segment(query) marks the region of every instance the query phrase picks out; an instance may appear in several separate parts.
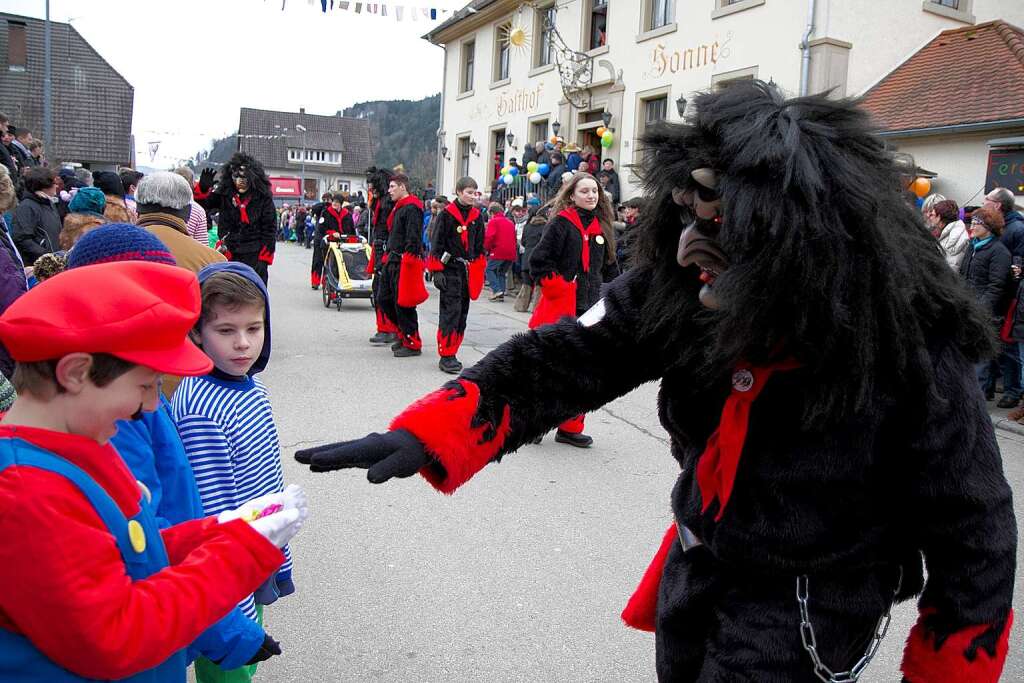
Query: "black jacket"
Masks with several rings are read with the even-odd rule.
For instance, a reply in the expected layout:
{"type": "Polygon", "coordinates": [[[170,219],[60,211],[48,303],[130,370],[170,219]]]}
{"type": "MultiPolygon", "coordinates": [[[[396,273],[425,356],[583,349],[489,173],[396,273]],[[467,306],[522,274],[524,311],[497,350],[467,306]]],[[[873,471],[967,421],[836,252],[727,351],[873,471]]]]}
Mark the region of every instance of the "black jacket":
{"type": "Polygon", "coordinates": [[[388,263],[398,263],[404,253],[420,257],[422,249],[423,210],[413,203],[409,203],[399,208],[393,212],[392,224],[387,240],[388,263]]]}
{"type": "Polygon", "coordinates": [[[48,200],[33,193],[24,196],[14,213],[11,234],[26,266],[32,265],[39,256],[59,250],[59,236],[62,226],[60,216],[55,205],[48,200]]]}
{"type": "Polygon", "coordinates": [[[960,273],[975,292],[978,300],[993,318],[1001,318],[1006,312],[1006,308],[1012,289],[1011,253],[998,238],[994,238],[979,249],[975,250],[973,245],[969,246],[960,267],[960,273]]]}
{"type": "MultiPolygon", "coordinates": [[[[472,261],[484,254],[485,221],[483,213],[479,212],[475,219],[468,226],[468,250],[464,247],[459,229],[461,225],[446,207],[437,214],[431,241],[431,257],[440,261],[445,253],[451,254],[451,258],[446,265],[446,269],[465,269],[464,265],[455,260],[459,258],[472,261]]],[[[468,217],[473,207],[465,208],[457,200],[448,205],[460,212],[464,219],[468,217]]]]}
{"type": "MultiPolygon", "coordinates": [[[[567,218],[556,215],[544,229],[542,237],[530,256],[529,269],[532,276],[537,282],[552,274],[558,274],[567,281],[577,283],[577,314],[586,311],[600,299],[601,285],[604,280],[605,263],[608,246],[603,235],[587,240],[590,252],[588,273],[583,271],[582,257],[583,239],[578,229],[567,218]]],[[[593,215],[582,210],[578,210],[584,226],[588,226],[593,215]]]]}
{"type": "Polygon", "coordinates": [[[317,223],[315,236],[318,240],[323,238],[330,231],[334,231],[346,236],[354,236],[356,233],[351,214],[347,209],[342,209],[342,219],[340,223],[331,210],[330,206],[322,212],[319,220],[317,223]]]}
{"type": "Polygon", "coordinates": [[[236,206],[235,195],[226,195],[215,193],[210,195],[208,210],[219,210],[218,225],[218,235],[232,256],[261,254],[265,250],[272,255],[276,248],[276,233],[277,213],[271,197],[267,195],[252,193],[247,208],[249,223],[242,223],[240,208],[236,206]]]}

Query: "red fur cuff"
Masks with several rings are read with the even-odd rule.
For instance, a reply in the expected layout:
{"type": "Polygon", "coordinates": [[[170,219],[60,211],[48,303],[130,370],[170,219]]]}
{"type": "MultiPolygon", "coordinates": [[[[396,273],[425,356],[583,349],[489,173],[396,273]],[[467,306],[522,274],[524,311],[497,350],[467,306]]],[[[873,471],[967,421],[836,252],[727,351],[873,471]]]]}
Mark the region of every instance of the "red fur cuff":
{"type": "Polygon", "coordinates": [[[430,255],[427,262],[427,270],[434,272],[444,271],[445,266],[439,259],[432,255],[430,255]]]}
{"type": "Polygon", "coordinates": [[[468,269],[468,287],[469,295],[471,300],[477,300],[481,293],[484,285],[486,268],[486,259],[483,255],[479,256],[470,263],[468,269]]]}
{"type": "Polygon", "coordinates": [[[530,320],[528,325],[531,330],[543,325],[554,323],[566,316],[576,316],[576,282],[569,282],[559,275],[553,274],[540,281],[541,297],[530,320]]]}
{"type": "Polygon", "coordinates": [[[398,305],[404,308],[412,308],[426,301],[428,297],[424,279],[424,263],[422,258],[408,253],[404,253],[401,260],[397,301],[398,305]]]}
{"type": "Polygon", "coordinates": [[[906,679],[912,683],[998,683],[1008,650],[1008,640],[1013,618],[1011,610],[1001,632],[994,641],[995,649],[994,657],[984,646],[978,646],[976,642],[985,632],[996,627],[986,624],[967,627],[950,635],[939,648],[936,644],[935,634],[928,631],[920,618],[911,631],[904,651],[902,671],[906,679]]]}
{"type": "Polygon", "coordinates": [[[477,423],[475,419],[480,400],[480,388],[469,380],[459,380],[454,384],[425,396],[410,406],[391,423],[390,430],[404,429],[410,432],[423,443],[428,453],[444,467],[443,474],[427,466],[420,473],[440,492],[450,495],[498,455],[510,431],[510,408],[504,407],[500,424],[494,425],[488,422],[477,423]]]}
{"type": "Polygon", "coordinates": [[[211,191],[204,192],[201,190],[198,182],[195,182],[193,189],[193,193],[195,201],[199,202],[200,201],[206,199],[210,196],[212,189],[211,187],[211,191]]]}
{"type": "Polygon", "coordinates": [[[268,264],[268,265],[272,265],[274,261],[275,252],[269,250],[265,245],[261,249],[258,256],[258,259],[268,264]]]}
{"type": "Polygon", "coordinates": [[[366,274],[372,274],[374,271],[376,252],[376,248],[371,246],[371,250],[366,269],[366,274]]]}
{"type": "Polygon", "coordinates": [[[665,533],[659,549],[644,574],[639,584],[621,614],[622,619],[626,625],[639,630],[654,632],[656,624],[657,602],[661,579],[669,550],[678,536],[674,522],[665,533]]]}

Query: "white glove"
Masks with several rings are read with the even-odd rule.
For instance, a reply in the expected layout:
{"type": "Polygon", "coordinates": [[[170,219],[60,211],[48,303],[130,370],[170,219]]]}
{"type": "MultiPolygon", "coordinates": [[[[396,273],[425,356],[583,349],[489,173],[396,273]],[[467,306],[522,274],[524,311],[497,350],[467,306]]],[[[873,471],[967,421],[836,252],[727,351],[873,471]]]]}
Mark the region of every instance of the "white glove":
{"type": "Polygon", "coordinates": [[[236,519],[245,519],[250,522],[254,516],[272,505],[281,505],[283,510],[298,509],[303,510],[303,519],[306,515],[307,497],[301,486],[293,484],[285,488],[283,492],[264,495],[246,502],[236,509],[223,511],[217,515],[218,522],[223,523],[236,519]]]}
{"type": "Polygon", "coordinates": [[[287,509],[250,522],[250,526],[278,548],[283,548],[300,530],[306,517],[305,510],[287,509]]]}

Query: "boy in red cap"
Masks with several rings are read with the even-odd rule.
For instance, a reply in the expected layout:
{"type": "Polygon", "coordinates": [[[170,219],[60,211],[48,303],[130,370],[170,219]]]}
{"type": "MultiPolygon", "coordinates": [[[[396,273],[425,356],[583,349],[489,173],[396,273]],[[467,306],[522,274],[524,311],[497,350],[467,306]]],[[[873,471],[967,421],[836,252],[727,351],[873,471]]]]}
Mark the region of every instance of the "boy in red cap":
{"type": "Polygon", "coordinates": [[[0,680],[29,681],[139,680],[180,683],[185,677],[185,647],[273,573],[284,559],[280,550],[302,525],[307,513],[303,497],[266,496],[219,515],[158,530],[145,494],[108,441],[116,430],[115,423],[156,407],[159,374],[197,375],[210,371],[210,360],[186,338],[201,312],[196,276],[183,269],[158,263],[124,262],[87,266],[61,274],[25,294],[0,316],[0,338],[18,363],[13,380],[20,397],[0,423],[0,536],[0,584],[18,589],[0,591],[0,680]]]}

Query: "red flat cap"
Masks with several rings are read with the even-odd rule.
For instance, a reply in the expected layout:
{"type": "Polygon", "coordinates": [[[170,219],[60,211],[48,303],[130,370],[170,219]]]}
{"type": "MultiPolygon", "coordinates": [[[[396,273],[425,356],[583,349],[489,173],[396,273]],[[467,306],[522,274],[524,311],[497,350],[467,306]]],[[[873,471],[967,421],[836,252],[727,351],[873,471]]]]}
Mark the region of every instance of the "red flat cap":
{"type": "Polygon", "coordinates": [[[151,262],[127,261],[86,266],[69,270],[47,280],[17,299],[0,317],[0,338],[15,360],[25,362],[58,359],[73,352],[106,353],[160,372],[182,376],[201,375],[213,369],[211,360],[187,338],[188,333],[198,319],[201,309],[200,289],[196,276],[184,268],[151,262]]]}

